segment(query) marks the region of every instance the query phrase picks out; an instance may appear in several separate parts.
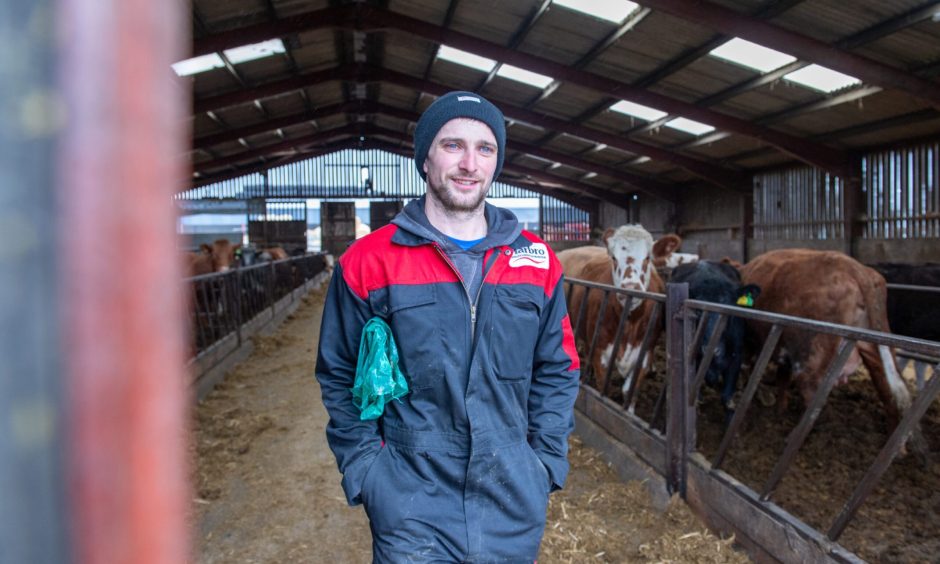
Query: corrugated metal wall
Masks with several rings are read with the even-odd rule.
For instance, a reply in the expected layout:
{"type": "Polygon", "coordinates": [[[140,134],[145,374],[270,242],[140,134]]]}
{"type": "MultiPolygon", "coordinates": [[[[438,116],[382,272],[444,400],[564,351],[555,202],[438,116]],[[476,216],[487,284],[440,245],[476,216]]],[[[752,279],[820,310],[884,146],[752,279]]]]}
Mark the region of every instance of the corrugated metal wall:
{"type": "MultiPolygon", "coordinates": [[[[182,199],[245,199],[265,197],[274,198],[344,199],[349,198],[417,198],[425,193],[425,182],[418,174],[413,159],[375,149],[366,150],[348,149],[327,155],[268,169],[267,176],[256,173],[195,188],[182,193],[178,197],[182,199]]],[[[497,181],[493,186],[489,195],[493,197],[539,197],[537,193],[497,181]]]]}
{"type": "Polygon", "coordinates": [[[865,239],[912,239],[940,237],[940,145],[940,141],[908,148],[892,150],[866,155],[863,159],[863,186],[867,208],[867,216],[862,234],[865,239]]]}
{"type": "Polygon", "coordinates": [[[812,167],[798,167],[755,175],[753,201],[754,209],[754,240],[817,240],[840,239],[844,238],[843,209],[844,186],[842,180],[812,167]]]}
{"type": "MultiPolygon", "coordinates": [[[[254,200],[259,198],[276,199],[347,199],[351,198],[410,199],[420,197],[425,193],[426,185],[415,169],[413,159],[379,150],[364,150],[348,149],[327,155],[269,169],[266,174],[256,173],[191,189],[178,195],[178,200],[220,199],[254,200]]],[[[496,181],[488,196],[495,198],[538,198],[541,203],[540,233],[548,241],[586,241],[589,237],[589,213],[569,204],[533,191],[496,181]]],[[[272,213],[272,203],[268,202],[268,213],[272,213]]]]}

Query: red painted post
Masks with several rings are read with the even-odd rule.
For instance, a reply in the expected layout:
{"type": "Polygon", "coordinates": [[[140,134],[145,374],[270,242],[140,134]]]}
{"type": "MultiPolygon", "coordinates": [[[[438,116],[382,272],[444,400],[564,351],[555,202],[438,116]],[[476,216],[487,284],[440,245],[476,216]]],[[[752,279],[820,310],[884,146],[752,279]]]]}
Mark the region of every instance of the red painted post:
{"type": "Polygon", "coordinates": [[[171,197],[184,183],[185,120],[189,89],[175,79],[170,64],[186,57],[188,29],[183,3],[142,0],[103,2],[96,0],[60,0],[57,14],[61,81],[66,120],[58,161],[61,248],[61,302],[65,310],[63,337],[68,411],[67,471],[75,563],[177,563],[190,561],[186,517],[190,497],[186,451],[189,393],[183,360],[182,257],[175,244],[175,217],[171,197]]]}

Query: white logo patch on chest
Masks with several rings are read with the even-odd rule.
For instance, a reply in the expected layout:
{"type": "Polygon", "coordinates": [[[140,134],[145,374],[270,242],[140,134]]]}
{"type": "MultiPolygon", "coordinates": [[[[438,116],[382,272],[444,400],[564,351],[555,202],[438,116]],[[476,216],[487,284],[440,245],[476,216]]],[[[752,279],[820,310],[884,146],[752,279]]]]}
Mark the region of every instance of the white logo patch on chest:
{"type": "Polygon", "coordinates": [[[549,269],[549,257],[548,250],[545,244],[541,243],[534,243],[529,246],[514,251],[509,261],[509,267],[522,267],[526,266],[544,269],[549,269]]]}

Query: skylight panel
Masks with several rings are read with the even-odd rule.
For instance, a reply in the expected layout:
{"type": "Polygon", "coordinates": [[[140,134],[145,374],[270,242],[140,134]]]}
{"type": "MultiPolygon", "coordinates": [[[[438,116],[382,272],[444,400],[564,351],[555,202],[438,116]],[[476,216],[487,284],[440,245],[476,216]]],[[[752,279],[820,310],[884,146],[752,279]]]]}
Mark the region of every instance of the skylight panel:
{"type": "Polygon", "coordinates": [[[830,93],[851,86],[857,85],[861,83],[860,79],[814,64],[808,66],[788,74],[783,77],[785,79],[825,93],[830,93]]]}
{"type": "Polygon", "coordinates": [[[223,51],[225,55],[232,64],[237,64],[266,57],[285,52],[285,48],[281,39],[278,38],[257,43],[241,46],[223,51]]]}
{"type": "Polygon", "coordinates": [[[715,128],[711,126],[685,118],[679,117],[665,123],[665,126],[698,136],[715,130],[715,128]]]}
{"type": "Polygon", "coordinates": [[[553,3],[566,8],[577,11],[608,21],[619,24],[638,7],[637,3],[626,0],[553,0],[553,3]]]}
{"type": "Polygon", "coordinates": [[[488,72],[492,70],[496,64],[496,61],[444,45],[441,45],[438,52],[438,57],[442,59],[473,68],[484,72],[488,72]]]}
{"type": "Polygon", "coordinates": [[[648,121],[654,121],[667,115],[667,113],[659,110],[631,102],[625,101],[620,101],[610,107],[611,110],[648,121]]]}
{"type": "Polygon", "coordinates": [[[173,63],[171,66],[178,76],[189,76],[207,71],[215,68],[219,68],[225,65],[217,53],[213,53],[200,56],[173,63]]]}
{"type": "Polygon", "coordinates": [[[779,68],[796,60],[793,56],[780,52],[740,38],[734,38],[709,52],[712,56],[765,73],[779,68]]]}
{"type": "Polygon", "coordinates": [[[553,82],[553,78],[513,66],[504,63],[497,72],[497,75],[526,84],[534,86],[539,89],[543,89],[553,82]]]}

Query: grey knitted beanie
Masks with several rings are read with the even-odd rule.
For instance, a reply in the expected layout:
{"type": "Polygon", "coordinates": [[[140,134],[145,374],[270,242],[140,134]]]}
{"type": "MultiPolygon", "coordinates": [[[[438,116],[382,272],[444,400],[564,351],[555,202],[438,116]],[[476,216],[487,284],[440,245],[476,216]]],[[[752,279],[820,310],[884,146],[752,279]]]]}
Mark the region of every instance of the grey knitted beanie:
{"type": "Polygon", "coordinates": [[[419,119],[414,134],[415,156],[416,167],[422,178],[426,180],[426,174],[423,168],[433,139],[444,125],[452,119],[462,117],[474,119],[485,123],[492,131],[497,143],[497,165],[493,176],[494,182],[502,170],[505,154],[505,118],[497,107],[480,95],[464,91],[454,91],[440,97],[429,106],[419,119]]]}

